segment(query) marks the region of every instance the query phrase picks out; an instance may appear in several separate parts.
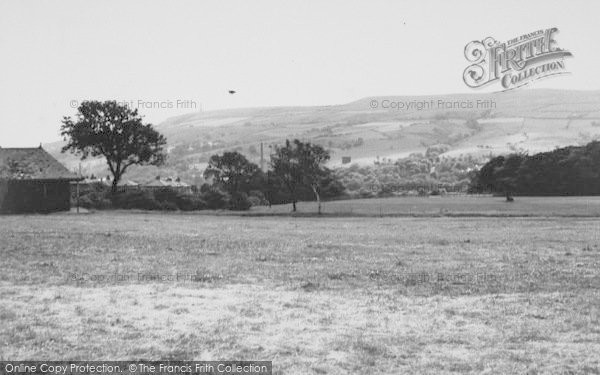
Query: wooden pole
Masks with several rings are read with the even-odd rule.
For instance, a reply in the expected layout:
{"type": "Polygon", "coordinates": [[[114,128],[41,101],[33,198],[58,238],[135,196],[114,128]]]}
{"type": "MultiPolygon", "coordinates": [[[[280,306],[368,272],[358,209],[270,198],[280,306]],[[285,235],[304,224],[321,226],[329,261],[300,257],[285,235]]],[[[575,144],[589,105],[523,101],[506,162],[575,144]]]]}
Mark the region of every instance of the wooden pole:
{"type": "Polygon", "coordinates": [[[79,186],[81,175],[81,163],[79,163],[79,177],[77,180],[76,188],[77,202],[77,213],[79,213],[80,199],[80,186],[79,186]]]}
{"type": "Polygon", "coordinates": [[[260,145],[260,151],[261,155],[260,160],[260,165],[262,172],[265,172],[264,165],[264,155],[263,146],[263,142],[261,142],[260,145]]]}

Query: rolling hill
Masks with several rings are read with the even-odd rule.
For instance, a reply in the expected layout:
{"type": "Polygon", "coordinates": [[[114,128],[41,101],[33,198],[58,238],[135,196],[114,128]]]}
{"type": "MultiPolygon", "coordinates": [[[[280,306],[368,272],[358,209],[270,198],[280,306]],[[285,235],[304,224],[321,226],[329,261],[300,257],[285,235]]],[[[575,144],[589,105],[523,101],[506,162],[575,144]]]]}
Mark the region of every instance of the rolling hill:
{"type": "MultiPolygon", "coordinates": [[[[264,143],[264,157],[268,160],[269,146],[282,143],[286,138],[297,138],[321,144],[332,151],[331,167],[342,166],[342,157],[349,157],[352,163],[370,164],[379,159],[395,159],[417,152],[423,152],[429,146],[440,144],[449,145],[446,155],[457,156],[461,154],[482,155],[499,154],[517,151],[533,153],[570,145],[583,144],[600,137],[600,91],[532,90],[517,90],[498,93],[419,96],[392,96],[370,97],[340,105],[304,107],[277,107],[233,109],[193,113],[171,118],[156,126],[168,139],[169,162],[167,166],[133,169],[127,178],[148,179],[157,174],[179,175],[190,181],[199,179],[210,155],[228,150],[238,150],[256,162],[260,162],[260,143],[264,143]]],[[[61,143],[45,144],[45,148],[71,169],[76,168],[79,160],[70,155],[60,154],[61,143]]],[[[84,173],[106,174],[103,160],[85,162],[84,173]]]]}

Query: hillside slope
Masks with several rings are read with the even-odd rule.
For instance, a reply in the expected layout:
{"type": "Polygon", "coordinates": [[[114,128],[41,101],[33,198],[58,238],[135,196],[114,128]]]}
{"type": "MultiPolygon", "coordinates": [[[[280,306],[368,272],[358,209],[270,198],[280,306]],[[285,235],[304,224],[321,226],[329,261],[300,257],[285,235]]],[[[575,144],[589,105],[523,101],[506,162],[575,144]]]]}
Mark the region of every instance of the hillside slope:
{"type": "MultiPolygon", "coordinates": [[[[168,138],[169,164],[165,167],[133,170],[130,177],[145,178],[157,173],[179,174],[191,180],[200,175],[210,155],[227,150],[238,150],[258,163],[260,159],[260,143],[264,143],[264,153],[267,160],[270,145],[278,144],[287,138],[298,138],[321,144],[332,151],[331,166],[340,166],[342,157],[350,157],[353,163],[370,164],[379,159],[394,159],[416,152],[423,152],[429,145],[444,144],[449,146],[448,155],[456,156],[462,154],[483,155],[522,151],[532,153],[569,145],[583,144],[600,137],[600,91],[526,90],[516,90],[502,93],[431,96],[391,96],[371,97],[341,105],[306,107],[279,107],[236,109],[193,113],[168,119],[156,127],[168,138]]],[[[59,154],[61,144],[55,143],[45,147],[70,168],[75,168],[79,160],[69,155],[59,154]]],[[[100,161],[85,162],[84,170],[104,174],[104,163],[100,161]]]]}

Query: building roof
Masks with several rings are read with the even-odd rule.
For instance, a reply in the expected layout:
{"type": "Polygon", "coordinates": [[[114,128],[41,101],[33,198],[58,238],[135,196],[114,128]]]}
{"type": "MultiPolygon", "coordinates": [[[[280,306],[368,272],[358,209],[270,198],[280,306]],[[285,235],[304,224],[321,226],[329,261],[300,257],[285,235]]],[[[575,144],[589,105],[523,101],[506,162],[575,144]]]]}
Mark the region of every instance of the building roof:
{"type": "Polygon", "coordinates": [[[80,178],[76,174],[71,172],[41,147],[31,148],[0,148],[0,179],[28,179],[51,180],[63,179],[70,180],[76,180],[80,178]]]}
{"type": "Polygon", "coordinates": [[[189,187],[190,185],[184,182],[178,181],[176,181],[176,179],[171,178],[168,178],[164,179],[156,179],[146,184],[145,186],[150,187],[189,187]]]}
{"type": "MultiPolygon", "coordinates": [[[[109,178],[102,178],[98,179],[86,179],[82,182],[87,183],[97,183],[102,184],[108,186],[112,186],[113,180],[109,178]]],[[[139,186],[139,183],[136,182],[131,180],[121,179],[117,184],[117,186],[121,187],[126,186],[139,186]]]]}
{"type": "Polygon", "coordinates": [[[146,184],[145,185],[145,186],[152,187],[161,187],[170,186],[166,181],[162,180],[154,180],[146,184]]]}
{"type": "Polygon", "coordinates": [[[118,182],[117,186],[139,186],[139,184],[134,181],[128,180],[122,180],[118,182]]]}

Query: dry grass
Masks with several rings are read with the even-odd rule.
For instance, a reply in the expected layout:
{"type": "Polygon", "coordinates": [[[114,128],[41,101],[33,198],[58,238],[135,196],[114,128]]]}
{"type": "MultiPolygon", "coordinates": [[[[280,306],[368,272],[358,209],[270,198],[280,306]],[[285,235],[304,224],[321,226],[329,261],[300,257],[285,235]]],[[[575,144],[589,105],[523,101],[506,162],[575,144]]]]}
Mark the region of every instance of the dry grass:
{"type": "MultiPolygon", "coordinates": [[[[600,217],[600,197],[515,197],[515,202],[506,202],[505,197],[499,197],[467,195],[445,196],[413,197],[398,197],[388,198],[344,200],[325,202],[323,206],[323,213],[330,216],[401,217],[437,216],[464,217],[488,217],[492,216],[509,217],[600,217]]],[[[274,215],[289,214],[291,210],[291,205],[278,205],[271,208],[265,207],[254,207],[245,215],[274,215]]],[[[317,211],[317,202],[300,202],[297,215],[309,214],[314,215],[317,211]]]]}
{"type": "Polygon", "coordinates": [[[598,219],[570,218],[386,218],[365,220],[360,218],[258,218],[116,213],[101,213],[86,215],[16,216],[0,217],[0,301],[0,359],[228,359],[273,360],[276,374],[416,373],[599,373],[600,357],[600,232],[598,219]],[[148,275],[171,277],[176,274],[186,275],[184,280],[155,280],[148,275]]]}

